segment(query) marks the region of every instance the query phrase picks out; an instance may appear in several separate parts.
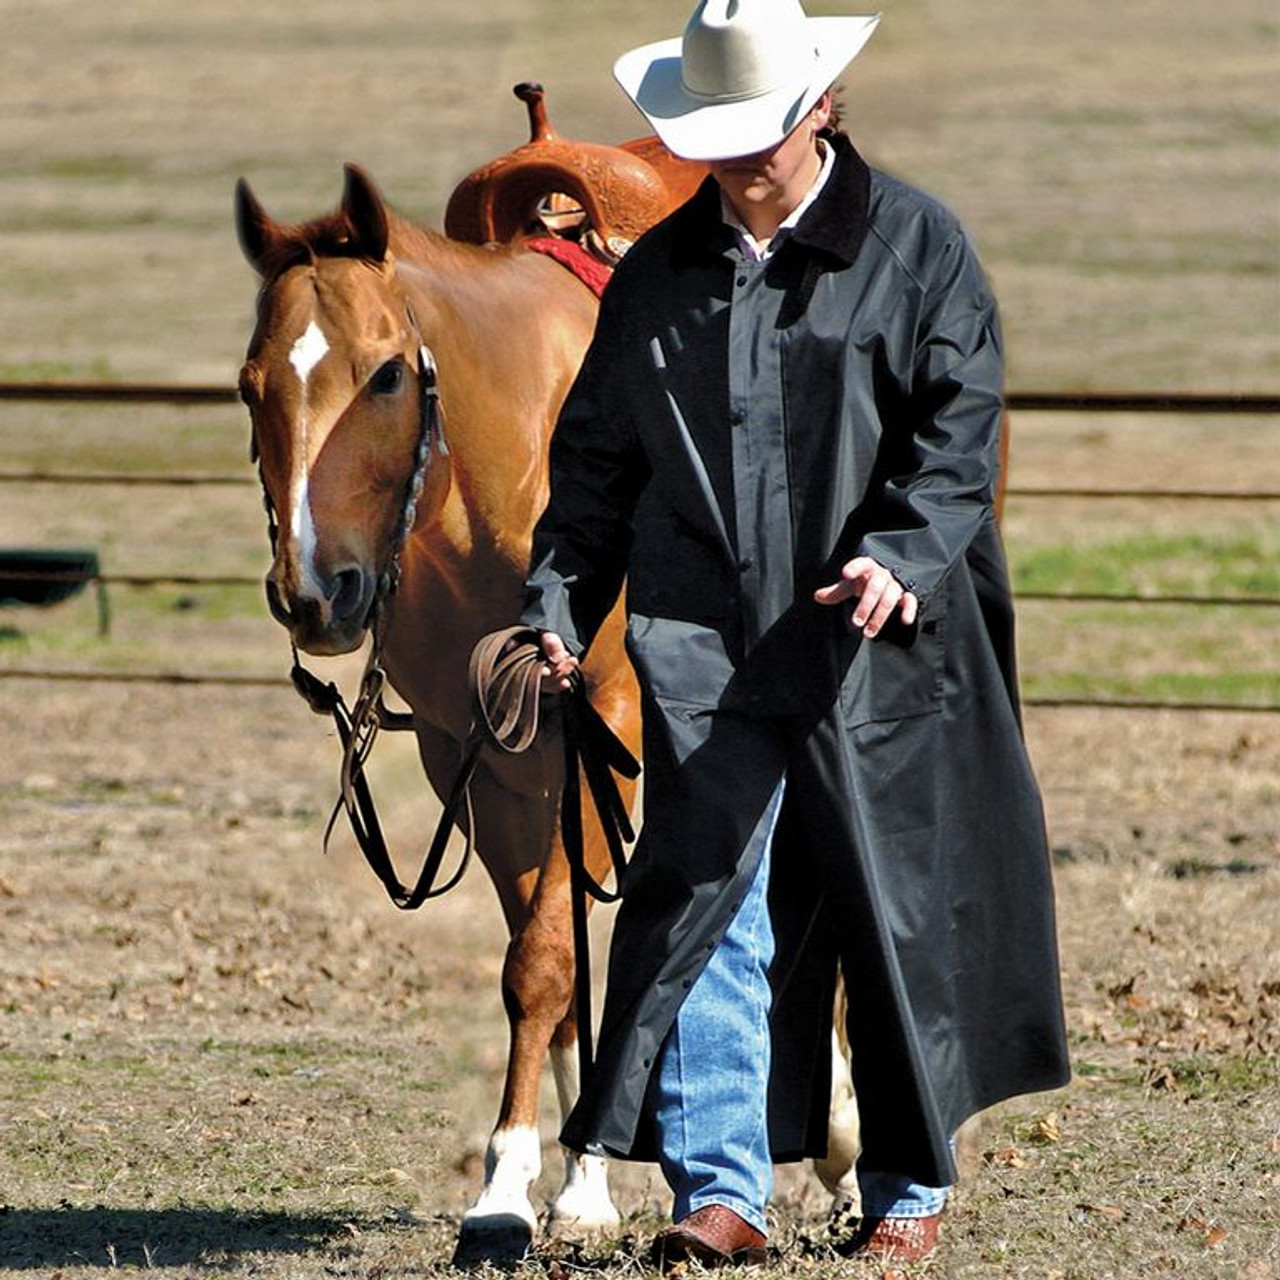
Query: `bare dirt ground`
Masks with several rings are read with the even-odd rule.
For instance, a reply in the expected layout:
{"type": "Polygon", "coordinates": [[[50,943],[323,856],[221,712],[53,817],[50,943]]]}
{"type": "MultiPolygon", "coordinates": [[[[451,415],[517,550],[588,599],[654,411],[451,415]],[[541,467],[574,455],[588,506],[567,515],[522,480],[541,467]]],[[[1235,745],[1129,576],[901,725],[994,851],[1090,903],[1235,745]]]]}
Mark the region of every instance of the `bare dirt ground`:
{"type": "MultiPolygon", "coordinates": [[[[0,1274],[100,1280],[117,1269],[294,1280],[445,1275],[457,1218],[476,1188],[504,1060],[499,913],[479,873],[420,918],[397,915],[341,838],[326,859],[318,849],[334,781],[334,740],[283,684],[273,689],[6,680],[0,694],[0,1274]]],[[[512,83],[543,78],[562,132],[615,139],[640,130],[607,78],[616,51],[677,30],[684,6],[540,3],[343,5],[147,0],[90,8],[60,0],[16,0],[4,7],[0,63],[0,359],[4,375],[232,381],[247,334],[254,285],[230,234],[230,185],[245,172],[280,216],[304,218],[334,203],[343,159],[363,161],[398,207],[434,224],[456,179],[524,137],[512,83]]],[[[1026,728],[1049,810],[1076,1081],[1067,1091],[1013,1103],[988,1118],[969,1158],[939,1258],[917,1275],[1089,1280],[1120,1276],[1280,1278],[1280,716],[1032,708],[1026,728]]],[[[1280,389],[1280,129],[1272,96],[1280,25],[1263,0],[1231,0],[1210,10],[1144,1],[1042,7],[898,2],[850,81],[852,132],[871,156],[947,198],[971,224],[1004,304],[1014,386],[1269,391],[1280,389]]],[[[0,659],[12,667],[283,673],[287,650],[254,591],[114,591],[112,635],[99,640],[91,601],[0,615],[0,659]]],[[[266,541],[253,488],[192,491],[0,486],[0,544],[98,545],[116,572],[261,572],[266,541]]],[[[1278,487],[1274,421],[1034,417],[1015,423],[1014,483],[1278,487]]],[[[233,471],[244,466],[244,423],[236,411],[99,410],[4,406],[0,466],[233,471]]],[[[1040,605],[1023,611],[1024,674],[1034,685],[1063,667],[1181,671],[1190,661],[1275,673],[1274,615],[1257,610],[1150,624],[1142,644],[1040,605]]],[[[1172,536],[1189,524],[1275,546],[1275,505],[1168,507],[1011,502],[1006,529],[1013,554],[1136,530],[1172,536]]],[[[666,1199],[651,1169],[617,1171],[626,1236],[613,1246],[548,1252],[530,1275],[630,1274],[666,1199]]],[[[823,1197],[801,1172],[781,1180],[775,1238],[788,1252],[769,1275],[878,1276],[823,1251],[823,1197]]],[[[413,849],[435,813],[402,746],[387,745],[378,774],[398,848],[413,849]]],[[[545,1193],[558,1172],[548,1089],[545,1193]]],[[[1207,566],[1186,564],[1197,589],[1213,583],[1207,566]]]]}
{"type": "MultiPolygon", "coordinates": [[[[502,940],[497,910],[478,872],[452,897],[409,920],[391,910],[345,840],[325,859],[318,850],[324,809],[332,790],[333,740],[289,692],[36,685],[5,690],[14,715],[0,786],[0,915],[4,916],[0,1026],[0,1270],[91,1278],[124,1263],[175,1274],[407,1276],[444,1273],[457,1218],[475,1189],[501,1078],[504,1026],[497,989],[502,940]]],[[[1029,734],[1050,807],[1076,1083],[1061,1094],[1014,1103],[987,1121],[949,1221],[948,1247],[930,1274],[973,1276],[1273,1275],[1280,1211],[1280,1121],[1274,1064],[1280,1045],[1280,982],[1274,913],[1280,877],[1280,733],[1270,717],[1044,710],[1030,715],[1029,734]]],[[[781,1181],[777,1233],[814,1275],[870,1275],[820,1252],[824,1199],[813,1181],[791,1170],[781,1181]]],[[[615,1179],[628,1234],[616,1247],[567,1257],[576,1266],[626,1274],[666,1199],[651,1169],[638,1165],[615,1179]]],[[[411,848],[431,817],[394,748],[380,770],[400,848],[411,848]]],[[[557,1171],[551,1115],[544,1126],[547,1194],[557,1171]]]]}

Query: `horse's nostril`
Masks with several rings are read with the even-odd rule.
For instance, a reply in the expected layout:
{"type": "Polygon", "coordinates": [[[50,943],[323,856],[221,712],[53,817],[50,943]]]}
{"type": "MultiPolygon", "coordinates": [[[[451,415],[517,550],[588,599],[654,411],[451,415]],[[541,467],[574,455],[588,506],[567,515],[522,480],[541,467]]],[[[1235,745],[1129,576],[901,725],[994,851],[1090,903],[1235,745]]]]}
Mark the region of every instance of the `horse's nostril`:
{"type": "Polygon", "coordinates": [[[364,606],[365,590],[365,574],[358,568],[348,568],[340,571],[333,577],[333,587],[330,597],[332,615],[335,620],[347,620],[364,606]]]}

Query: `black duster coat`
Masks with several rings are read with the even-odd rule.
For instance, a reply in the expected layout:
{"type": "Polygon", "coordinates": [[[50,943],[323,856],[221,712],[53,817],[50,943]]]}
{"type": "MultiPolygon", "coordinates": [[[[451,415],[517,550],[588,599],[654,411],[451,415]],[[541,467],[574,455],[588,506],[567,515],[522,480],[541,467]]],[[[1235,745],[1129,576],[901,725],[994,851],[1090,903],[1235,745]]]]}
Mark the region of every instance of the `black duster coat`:
{"type": "Polygon", "coordinates": [[[769,893],[776,934],[770,1136],[777,1160],[824,1151],[832,990],[838,959],[846,976],[854,1078],[863,1120],[864,1167],[907,1173],[932,1186],[955,1178],[948,1140],[965,1117],[1007,1096],[1061,1085],[1068,1076],[1047,854],[1040,800],[1022,741],[1016,692],[1010,590],[993,508],[1001,408],[1001,349],[995,304],[960,225],[940,204],[866,165],[845,139],[836,139],[837,162],[825,189],[767,263],[745,261],[723,221],[714,181],[633,246],[605,292],[595,336],[552,439],[550,501],[535,533],[524,620],[583,652],[626,581],[629,651],[644,691],[645,813],[613,939],[596,1068],[562,1134],[567,1146],[651,1159],[654,1145],[645,1100],[652,1064],[683,997],[720,936],[759,860],[751,832],[780,775],[788,780],[769,893]],[[811,595],[857,553],[874,557],[920,598],[920,618],[867,642],[844,626],[848,610],[816,605],[811,595]]]}

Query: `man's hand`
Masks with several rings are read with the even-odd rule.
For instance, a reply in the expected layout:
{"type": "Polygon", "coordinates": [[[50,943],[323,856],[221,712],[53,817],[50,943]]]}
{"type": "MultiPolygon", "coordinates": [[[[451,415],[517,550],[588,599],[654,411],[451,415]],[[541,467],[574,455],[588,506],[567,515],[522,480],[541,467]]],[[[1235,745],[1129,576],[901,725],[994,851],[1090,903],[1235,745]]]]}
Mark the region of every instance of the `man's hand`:
{"type": "Polygon", "coordinates": [[[577,681],[580,664],[578,659],[571,654],[558,634],[544,631],[541,635],[542,650],[546,659],[541,676],[541,688],[543,693],[559,693],[569,691],[577,681]]]}
{"type": "Polygon", "coordinates": [[[860,629],[867,638],[874,638],[896,610],[900,611],[902,624],[909,626],[915,621],[918,611],[918,597],[903,587],[886,568],[870,557],[860,556],[849,561],[842,567],[840,581],[814,591],[814,601],[826,605],[840,605],[849,600],[855,601],[848,619],[850,630],[860,629]]]}

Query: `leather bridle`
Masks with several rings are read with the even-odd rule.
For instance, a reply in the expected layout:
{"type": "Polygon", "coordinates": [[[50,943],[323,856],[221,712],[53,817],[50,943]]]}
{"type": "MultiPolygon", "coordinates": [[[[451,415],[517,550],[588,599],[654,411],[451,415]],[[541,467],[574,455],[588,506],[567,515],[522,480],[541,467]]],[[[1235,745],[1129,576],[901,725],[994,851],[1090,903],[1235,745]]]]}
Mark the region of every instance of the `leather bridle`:
{"type": "MultiPolygon", "coordinates": [[[[339,796],[325,828],[324,843],[326,850],[338,816],[345,811],[358,846],[398,907],[412,909],[452,888],[460,879],[469,857],[470,842],[456,871],[442,887],[433,887],[439,860],[428,882],[421,875],[413,892],[401,885],[394,871],[364,768],[380,730],[407,731],[414,729],[412,714],[390,710],[383,699],[388,677],[382,660],[391,603],[401,579],[401,555],[416,519],[417,507],[433,452],[447,454],[435,361],[427,345],[419,339],[417,368],[418,390],[418,431],[413,453],[414,466],[406,485],[386,564],[378,575],[366,625],[371,637],[368,655],[354,704],[349,707],[340,689],[333,681],[325,682],[304,666],[295,642],[290,638],[293,687],[316,714],[332,716],[342,748],[339,796]]],[[[251,457],[257,463],[273,556],[277,552],[279,520],[262,472],[261,460],[255,445],[251,457]]]]}

